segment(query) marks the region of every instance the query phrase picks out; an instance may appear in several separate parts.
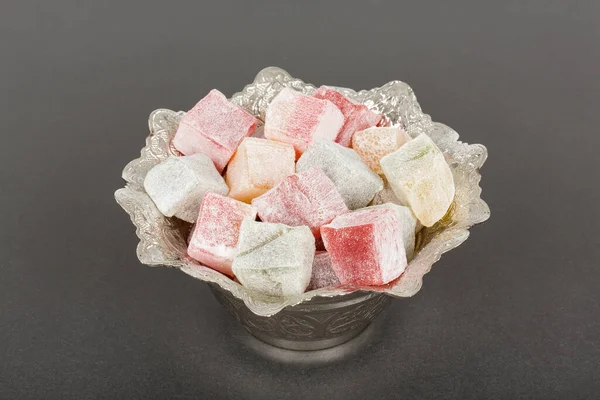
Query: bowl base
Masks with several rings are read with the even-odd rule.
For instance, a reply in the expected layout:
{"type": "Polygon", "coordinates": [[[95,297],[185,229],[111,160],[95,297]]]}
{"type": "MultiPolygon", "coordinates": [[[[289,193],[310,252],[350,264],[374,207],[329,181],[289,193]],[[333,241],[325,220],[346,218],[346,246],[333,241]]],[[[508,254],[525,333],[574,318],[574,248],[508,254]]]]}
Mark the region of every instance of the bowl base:
{"type": "Polygon", "coordinates": [[[295,306],[285,308],[275,315],[268,317],[259,316],[250,311],[242,301],[236,298],[229,292],[215,285],[210,285],[214,295],[230,314],[234,316],[249,333],[259,340],[272,346],[287,350],[304,351],[313,351],[326,349],[341,345],[356,337],[368,327],[371,323],[390,302],[392,298],[382,293],[360,291],[337,297],[317,297],[295,306]]]}
{"type": "Polygon", "coordinates": [[[342,344],[332,347],[320,350],[310,351],[300,351],[281,348],[273,346],[257,338],[249,333],[239,325],[232,334],[235,339],[246,349],[252,352],[258,356],[271,362],[289,365],[306,366],[312,366],[329,365],[358,357],[366,349],[380,341],[384,333],[385,319],[379,316],[368,327],[355,337],[342,344]]]}
{"type": "Polygon", "coordinates": [[[281,349],[299,351],[315,351],[327,349],[341,345],[353,339],[362,333],[370,324],[367,324],[351,331],[346,332],[342,335],[331,338],[324,338],[319,340],[303,341],[288,340],[264,334],[244,328],[253,336],[264,343],[281,349]]]}

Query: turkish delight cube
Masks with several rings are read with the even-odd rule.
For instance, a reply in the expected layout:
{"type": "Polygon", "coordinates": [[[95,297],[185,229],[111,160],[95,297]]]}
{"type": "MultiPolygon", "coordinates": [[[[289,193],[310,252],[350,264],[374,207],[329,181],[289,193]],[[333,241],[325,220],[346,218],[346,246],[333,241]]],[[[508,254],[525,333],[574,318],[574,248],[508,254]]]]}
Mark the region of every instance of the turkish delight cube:
{"type": "Polygon", "coordinates": [[[430,138],[425,134],[421,134],[398,149],[394,152],[383,157],[380,163],[387,179],[395,194],[401,203],[409,206],[422,225],[427,227],[431,226],[441,219],[447,212],[454,198],[455,188],[452,172],[442,153],[430,138]]]}
{"type": "Polygon", "coordinates": [[[232,265],[233,272],[239,281],[247,288],[271,296],[285,297],[304,293],[310,281],[315,250],[315,238],[307,226],[291,227],[281,224],[252,221],[249,217],[242,222],[239,236],[237,252],[232,265]]]}
{"type": "Polygon", "coordinates": [[[417,220],[409,207],[404,206],[391,203],[386,203],[384,204],[376,205],[368,207],[367,209],[388,209],[394,211],[400,220],[401,229],[407,261],[411,261],[414,255],[417,220]]]}
{"type": "Polygon", "coordinates": [[[368,285],[383,285],[399,277],[406,267],[407,263],[401,222],[394,211],[387,209],[372,209],[368,208],[339,216],[329,224],[322,226],[321,231],[325,246],[331,257],[333,269],[341,284],[345,284],[357,286],[368,285]]]}
{"type": "Polygon", "coordinates": [[[229,196],[241,201],[248,203],[254,198],[263,194],[285,178],[295,173],[295,152],[292,145],[265,139],[253,138],[245,138],[228,165],[225,178],[230,190],[229,196]]]}
{"type": "Polygon", "coordinates": [[[147,193],[164,216],[170,217],[174,216],[188,222],[192,223],[196,221],[204,195],[210,191],[227,196],[228,188],[224,180],[215,167],[212,160],[206,154],[197,154],[189,156],[171,156],[148,171],[144,181],[144,187],[147,193]]]}
{"type": "Polygon", "coordinates": [[[204,197],[196,224],[190,239],[188,247],[188,255],[206,265],[228,275],[233,275],[231,267],[237,246],[240,227],[244,218],[256,219],[257,210],[252,206],[231,198],[208,192],[204,197]]]}
{"type": "Polygon", "coordinates": [[[316,98],[328,100],[338,107],[345,117],[345,122],[335,141],[340,144],[346,147],[350,147],[353,135],[357,132],[367,128],[376,126],[382,119],[382,115],[369,110],[365,105],[359,104],[353,101],[334,89],[326,86],[322,86],[313,94],[316,98]]]}
{"type": "Polygon", "coordinates": [[[209,94],[201,100],[190,110],[183,117],[173,140],[173,144],[176,149],[185,155],[191,155],[199,153],[207,154],[213,161],[218,171],[222,172],[243,138],[252,135],[257,125],[257,120],[240,107],[232,103],[218,90],[212,90],[209,94]]]}
{"type": "Polygon", "coordinates": [[[407,142],[411,138],[399,127],[373,127],[355,133],[352,140],[352,147],[368,166],[379,175],[383,174],[380,164],[380,160],[386,155],[395,151],[407,142]]]}
{"type": "Polygon", "coordinates": [[[264,131],[264,136],[269,139],[291,144],[295,147],[297,157],[299,157],[314,140],[320,139],[332,141],[336,139],[345,121],[343,114],[333,103],[297,92],[289,88],[284,88],[271,102],[266,111],[264,131]]]}
{"type": "Polygon", "coordinates": [[[374,197],[376,193],[383,189],[383,181],[375,172],[370,169],[354,150],[333,142],[319,140],[313,143],[297,162],[296,171],[301,172],[314,167],[319,167],[331,179],[343,198],[348,208],[352,210],[367,206],[374,197]]]}
{"type": "Polygon", "coordinates": [[[333,183],[320,168],[315,167],[305,171],[289,176],[271,190],[253,200],[252,204],[257,208],[259,217],[263,221],[281,223],[291,226],[308,226],[316,237],[320,236],[319,230],[321,226],[332,221],[335,217],[349,211],[344,201],[333,183]]]}
{"type": "Polygon", "coordinates": [[[316,251],[313,263],[312,274],[310,282],[307,290],[313,290],[328,287],[338,286],[340,283],[333,269],[330,255],[325,251],[316,251]]]}

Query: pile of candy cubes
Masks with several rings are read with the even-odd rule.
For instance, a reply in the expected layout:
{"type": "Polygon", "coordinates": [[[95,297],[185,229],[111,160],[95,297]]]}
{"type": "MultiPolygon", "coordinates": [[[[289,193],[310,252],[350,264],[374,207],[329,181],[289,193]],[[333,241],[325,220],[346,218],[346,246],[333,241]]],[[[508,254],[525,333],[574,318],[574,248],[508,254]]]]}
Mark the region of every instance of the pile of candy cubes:
{"type": "Polygon", "coordinates": [[[260,136],[256,128],[263,123],[229,100],[217,90],[213,90],[183,116],[172,143],[181,155],[170,157],[150,170],[143,183],[146,191],[162,214],[194,224],[188,242],[188,255],[202,264],[229,276],[251,290],[272,296],[290,296],[325,287],[345,286],[360,287],[387,284],[399,278],[414,255],[416,232],[424,226],[429,228],[447,213],[454,197],[454,183],[452,173],[442,153],[425,133],[412,139],[401,127],[389,125],[383,116],[349,99],[335,89],[323,86],[309,96],[286,87],[269,103],[260,136]]]}

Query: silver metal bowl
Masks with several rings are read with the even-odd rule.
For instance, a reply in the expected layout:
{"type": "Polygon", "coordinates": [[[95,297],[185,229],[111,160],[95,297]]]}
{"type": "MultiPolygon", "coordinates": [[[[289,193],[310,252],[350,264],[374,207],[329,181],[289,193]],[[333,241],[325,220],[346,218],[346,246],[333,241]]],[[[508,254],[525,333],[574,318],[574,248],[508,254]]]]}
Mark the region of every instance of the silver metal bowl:
{"type": "MultiPolygon", "coordinates": [[[[208,283],[219,300],[242,324],[251,334],[265,342],[281,348],[304,350],[323,349],[340,344],[359,334],[390,301],[390,297],[410,297],[420,290],[424,276],[446,251],[450,251],[468,238],[471,227],[488,219],[490,214],[488,206],[481,198],[480,175],[479,170],[487,158],[487,150],[483,145],[463,143],[456,132],[444,124],[432,121],[431,117],[423,112],[412,89],[405,82],[393,81],[380,87],[356,92],[346,88],[336,88],[344,95],[384,115],[390,124],[402,127],[412,138],[426,133],[442,151],[452,171],[456,188],[454,201],[447,215],[433,226],[424,228],[419,232],[414,256],[401,277],[384,286],[372,287],[345,287],[323,288],[293,296],[276,298],[252,291],[226,276],[201,264],[187,256],[187,239],[191,225],[175,218],[167,218],[162,215],[144,190],[143,183],[146,174],[150,169],[170,156],[179,154],[170,144],[184,113],[163,109],[154,111],[149,118],[150,133],[139,157],[128,164],[122,172],[127,185],[115,192],[116,200],[130,216],[140,241],[137,247],[137,256],[142,263],[151,266],[167,266],[176,268],[193,277],[208,283]]],[[[314,93],[315,87],[291,76],[280,68],[270,67],[259,72],[254,81],[232,97],[231,101],[255,116],[259,121],[257,133],[261,131],[268,103],[284,88],[288,87],[306,94],[314,93]]],[[[398,202],[387,187],[376,196],[377,202],[398,202]]]]}
{"type": "Polygon", "coordinates": [[[258,339],[273,346],[290,350],[301,350],[305,351],[320,350],[340,345],[354,338],[366,329],[377,316],[387,307],[391,300],[389,296],[381,293],[358,291],[344,296],[330,297],[315,297],[308,301],[294,306],[287,307],[275,315],[268,317],[259,316],[252,312],[244,303],[229,292],[214,284],[210,284],[210,288],[217,299],[232,316],[236,318],[249,333],[258,339]]]}

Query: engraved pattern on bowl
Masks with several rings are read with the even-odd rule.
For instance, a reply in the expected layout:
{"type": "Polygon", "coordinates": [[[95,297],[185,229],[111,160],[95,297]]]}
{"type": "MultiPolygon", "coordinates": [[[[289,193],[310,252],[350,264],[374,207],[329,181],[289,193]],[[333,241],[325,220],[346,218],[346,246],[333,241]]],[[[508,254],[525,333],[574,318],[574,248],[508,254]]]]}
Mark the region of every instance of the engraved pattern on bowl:
{"type": "Polygon", "coordinates": [[[266,317],[257,315],[246,306],[243,301],[235,297],[228,291],[215,284],[211,284],[211,288],[215,296],[228,312],[236,318],[247,331],[260,340],[277,347],[294,350],[320,350],[339,345],[348,341],[360,334],[390,303],[391,297],[382,293],[358,291],[345,296],[328,298],[316,297],[306,302],[285,308],[280,312],[272,316],[266,317]]]}

